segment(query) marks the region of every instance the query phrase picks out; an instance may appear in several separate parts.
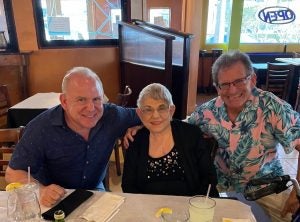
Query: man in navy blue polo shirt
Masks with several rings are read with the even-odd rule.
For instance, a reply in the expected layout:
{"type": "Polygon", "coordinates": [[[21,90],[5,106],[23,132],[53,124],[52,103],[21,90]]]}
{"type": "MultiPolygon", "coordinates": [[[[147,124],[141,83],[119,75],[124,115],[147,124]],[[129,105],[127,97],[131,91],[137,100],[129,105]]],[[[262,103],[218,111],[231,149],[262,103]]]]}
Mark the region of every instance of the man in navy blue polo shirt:
{"type": "Polygon", "coordinates": [[[40,203],[46,206],[51,206],[61,199],[65,193],[65,188],[69,188],[74,189],[78,188],[87,189],[104,189],[102,182],[104,178],[107,165],[116,139],[124,134],[127,128],[141,123],[136,114],[135,109],[119,107],[113,104],[104,104],[104,93],[102,83],[98,76],[90,69],[83,67],[76,67],[67,72],[62,83],[62,93],[60,97],[61,104],[51,109],[44,112],[31,121],[26,127],[24,134],[17,145],[7,169],[5,178],[8,183],[15,182],[23,182],[27,180],[27,169],[30,167],[32,178],[36,180],[40,183],[40,203]]]}

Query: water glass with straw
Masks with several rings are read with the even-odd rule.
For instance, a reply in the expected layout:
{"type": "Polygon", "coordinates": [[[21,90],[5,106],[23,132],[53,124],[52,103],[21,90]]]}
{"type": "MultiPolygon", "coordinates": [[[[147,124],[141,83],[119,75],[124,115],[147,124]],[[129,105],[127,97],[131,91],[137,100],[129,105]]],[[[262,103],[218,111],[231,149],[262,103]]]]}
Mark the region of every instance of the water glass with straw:
{"type": "Polygon", "coordinates": [[[29,165],[28,167],[27,176],[27,180],[25,184],[24,185],[24,189],[30,190],[30,191],[34,192],[38,200],[39,200],[40,196],[39,189],[39,184],[36,182],[31,180],[31,170],[29,165]]]}
{"type": "Polygon", "coordinates": [[[206,196],[200,195],[195,196],[189,199],[189,206],[190,222],[212,222],[213,220],[214,214],[214,210],[216,205],[216,201],[209,197],[210,190],[211,188],[211,184],[209,184],[208,189],[206,196]]]}

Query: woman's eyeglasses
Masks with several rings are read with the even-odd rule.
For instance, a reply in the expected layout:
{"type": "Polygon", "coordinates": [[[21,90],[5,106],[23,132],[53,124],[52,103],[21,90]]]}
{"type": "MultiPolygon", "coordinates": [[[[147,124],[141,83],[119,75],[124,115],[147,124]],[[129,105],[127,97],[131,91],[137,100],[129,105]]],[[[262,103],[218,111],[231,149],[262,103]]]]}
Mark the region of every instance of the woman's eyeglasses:
{"type": "Polygon", "coordinates": [[[141,107],[140,109],[143,114],[144,115],[148,117],[153,116],[154,112],[157,111],[157,113],[161,116],[165,116],[169,111],[170,106],[165,105],[161,105],[163,106],[160,106],[156,109],[151,108],[153,107],[141,107]]]}

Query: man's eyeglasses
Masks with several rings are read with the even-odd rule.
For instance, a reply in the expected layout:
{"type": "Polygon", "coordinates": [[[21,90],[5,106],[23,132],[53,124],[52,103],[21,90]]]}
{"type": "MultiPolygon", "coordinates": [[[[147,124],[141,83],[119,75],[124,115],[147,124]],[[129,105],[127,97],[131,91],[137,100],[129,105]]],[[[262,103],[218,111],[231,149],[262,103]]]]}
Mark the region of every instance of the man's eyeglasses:
{"type": "Polygon", "coordinates": [[[153,116],[154,112],[157,111],[157,113],[161,116],[165,116],[169,111],[170,106],[165,105],[161,105],[163,106],[160,106],[156,109],[151,108],[153,107],[141,107],[140,109],[143,115],[148,117],[153,116]]]}
{"type": "Polygon", "coordinates": [[[219,89],[224,90],[228,90],[230,88],[231,84],[236,87],[239,88],[245,86],[246,82],[251,78],[251,75],[249,75],[243,78],[239,79],[238,79],[232,82],[224,83],[220,84],[216,84],[219,89]]]}

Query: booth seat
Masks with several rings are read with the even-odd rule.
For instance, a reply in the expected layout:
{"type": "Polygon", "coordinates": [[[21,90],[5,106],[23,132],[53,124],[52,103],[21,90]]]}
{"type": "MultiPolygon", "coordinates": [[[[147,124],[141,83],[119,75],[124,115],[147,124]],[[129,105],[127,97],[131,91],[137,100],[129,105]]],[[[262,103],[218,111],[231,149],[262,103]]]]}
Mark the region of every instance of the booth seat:
{"type": "Polygon", "coordinates": [[[259,63],[276,62],[275,59],[276,58],[290,58],[294,57],[294,53],[292,52],[282,53],[284,52],[249,52],[247,53],[250,58],[250,59],[252,62],[253,63],[259,63]]]}

